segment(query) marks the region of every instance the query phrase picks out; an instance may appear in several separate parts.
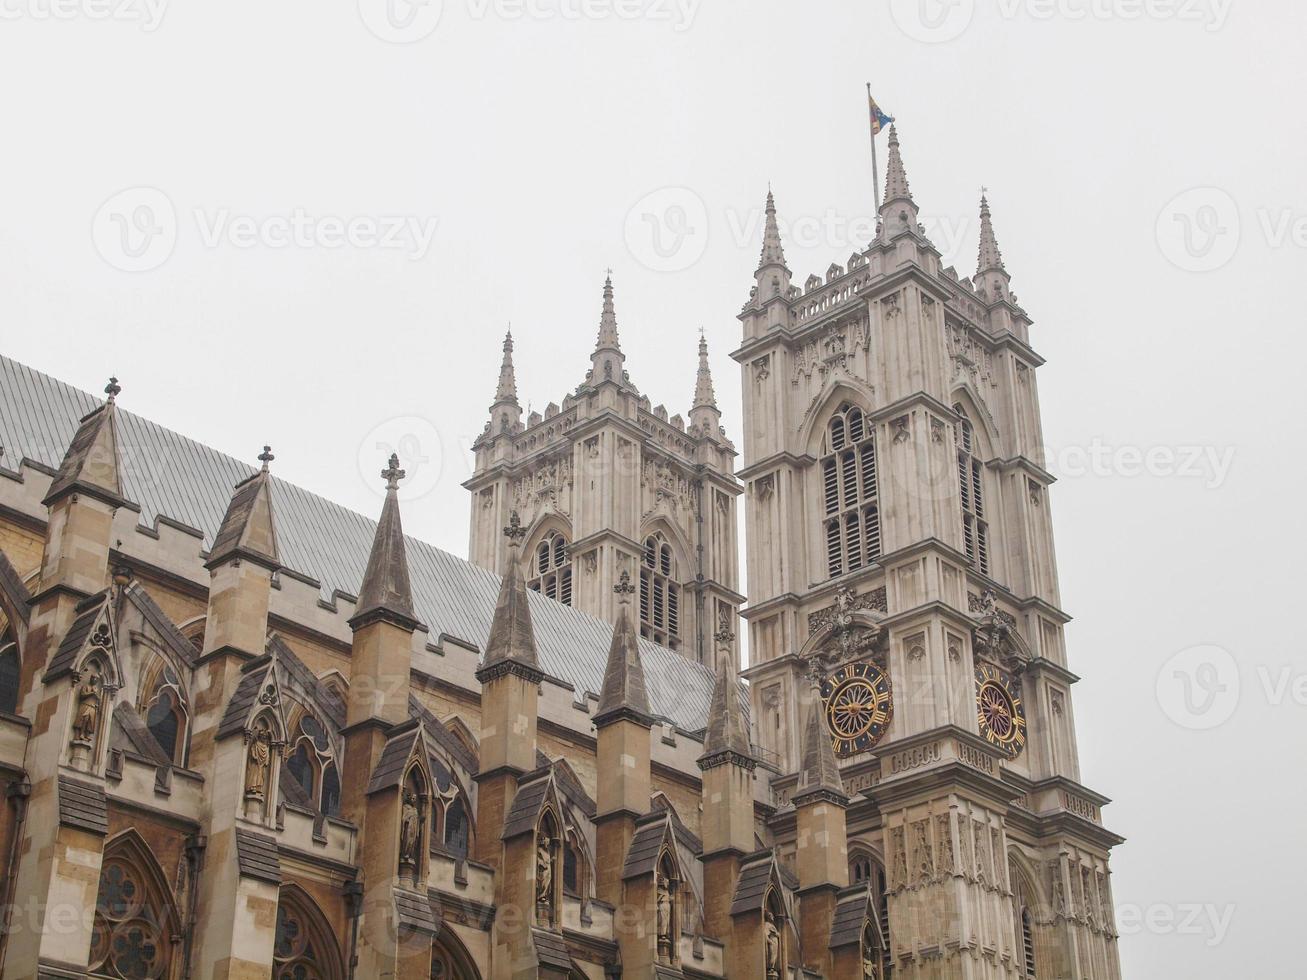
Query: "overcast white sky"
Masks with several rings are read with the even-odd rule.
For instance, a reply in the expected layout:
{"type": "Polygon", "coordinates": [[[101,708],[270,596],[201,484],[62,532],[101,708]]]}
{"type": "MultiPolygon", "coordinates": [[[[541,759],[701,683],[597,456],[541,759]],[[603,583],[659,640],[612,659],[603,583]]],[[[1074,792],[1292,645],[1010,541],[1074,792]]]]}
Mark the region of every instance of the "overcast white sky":
{"type": "Polygon", "coordinates": [[[698,327],[706,329],[729,432],[740,434],[736,314],[751,284],[767,181],[774,185],[795,278],[822,271],[866,239],[871,203],[863,82],[898,119],[912,188],[934,239],[966,275],[974,269],[978,188],[988,185],[1003,253],[1047,364],[1041,377],[1065,607],[1078,618],[1068,631],[1085,783],[1115,798],[1105,822],[1130,839],[1114,857],[1126,977],[1301,976],[1291,940],[1301,930],[1307,661],[1287,611],[1302,605],[1304,336],[1298,291],[1307,250],[1301,4],[1230,0],[1035,0],[782,3],[777,0],[446,0],[411,9],[404,0],[166,5],[165,0],[1,0],[0,351],[94,392],[116,371],[125,407],[251,461],[265,440],[275,447],[277,474],[372,514],[379,508],[376,442],[411,430],[430,460],[404,515],[409,532],[465,554],[467,447],[486,419],[505,322],[513,321],[522,399],[540,410],[581,381],[597,323],[604,268],[614,268],[619,320],[633,381],[673,412],[689,409],[698,327]],[[276,219],[300,216],[311,242],[282,246],[276,219]],[[397,249],[367,238],[402,218],[397,249]],[[1152,452],[1150,474],[1136,475],[1132,452],[1152,452]],[[355,244],[336,248],[334,222],[348,226],[355,244]]]}

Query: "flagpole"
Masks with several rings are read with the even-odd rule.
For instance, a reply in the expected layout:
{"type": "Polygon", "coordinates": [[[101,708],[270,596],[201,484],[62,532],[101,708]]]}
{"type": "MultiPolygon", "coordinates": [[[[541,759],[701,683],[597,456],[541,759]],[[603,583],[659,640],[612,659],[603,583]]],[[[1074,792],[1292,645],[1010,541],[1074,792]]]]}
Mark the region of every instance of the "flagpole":
{"type": "Polygon", "coordinates": [[[873,186],[875,206],[878,215],[880,211],[880,194],[874,123],[870,116],[872,99],[870,83],[866,83],[867,95],[868,119],[871,146],[873,177],[873,186]]]}

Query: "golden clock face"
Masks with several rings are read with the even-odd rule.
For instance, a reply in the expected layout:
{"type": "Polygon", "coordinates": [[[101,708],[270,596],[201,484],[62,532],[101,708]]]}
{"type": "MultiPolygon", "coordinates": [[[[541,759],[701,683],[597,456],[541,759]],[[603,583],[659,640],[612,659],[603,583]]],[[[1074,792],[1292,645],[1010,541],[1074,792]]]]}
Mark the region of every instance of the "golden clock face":
{"type": "Polygon", "coordinates": [[[855,663],[841,666],[832,672],[821,685],[821,693],[836,755],[848,756],[871,750],[883,737],[891,721],[893,710],[892,690],[888,675],[873,663],[855,663]]]}
{"type": "Polygon", "coordinates": [[[977,703],[977,717],[980,734],[995,748],[1013,758],[1022,752],[1026,739],[1026,723],[1019,685],[1011,676],[994,665],[982,662],[976,667],[977,703]]]}

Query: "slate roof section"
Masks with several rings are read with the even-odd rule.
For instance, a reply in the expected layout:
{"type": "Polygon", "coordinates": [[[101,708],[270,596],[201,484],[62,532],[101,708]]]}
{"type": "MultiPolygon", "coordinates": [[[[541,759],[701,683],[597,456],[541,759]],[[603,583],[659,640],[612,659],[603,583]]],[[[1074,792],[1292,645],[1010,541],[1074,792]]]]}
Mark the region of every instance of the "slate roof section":
{"type": "Polygon", "coordinates": [[[60,775],[58,779],[59,823],[100,835],[107,835],[107,803],[103,786],[60,775]]]}
{"type": "Polygon", "coordinates": [[[622,879],[625,880],[650,874],[655,871],[658,859],[668,835],[668,814],[664,811],[654,815],[641,818],[628,848],[622,871],[622,879]]]}
{"type": "Polygon", "coordinates": [[[773,860],[772,853],[768,851],[752,859],[746,859],[745,865],[741,870],[737,883],[730,912],[734,915],[751,912],[762,912],[768,886],[772,880],[773,860]]]}
{"type": "Polygon", "coordinates": [[[516,549],[510,548],[509,570],[500,582],[489,634],[483,653],[483,664],[477,676],[499,664],[517,664],[535,671],[539,668],[538,653],[531,611],[531,604],[520,562],[515,559],[516,549]]]}
{"type": "Polygon", "coordinates": [[[538,965],[565,970],[571,970],[571,959],[567,949],[566,942],[561,934],[551,932],[543,929],[533,928],[532,933],[538,965]]]}
{"type": "Polygon", "coordinates": [[[869,892],[866,885],[840,891],[832,921],[832,927],[829,946],[833,948],[839,948],[861,942],[863,928],[868,918],[869,904],[869,892]]]}
{"type": "Polygon", "coordinates": [[[267,650],[302,690],[309,694],[315,705],[325,717],[338,730],[344,727],[346,721],[345,706],[279,636],[274,635],[268,641],[267,650]]]}
{"type": "Polygon", "coordinates": [[[409,715],[422,721],[430,736],[458,763],[470,774],[475,775],[479,770],[479,761],[457,737],[422,704],[415,694],[410,693],[409,702],[409,715]]]}
{"type": "Polygon", "coordinates": [[[126,591],[126,596],[138,609],[144,618],[155,630],[166,646],[186,664],[193,665],[197,655],[196,647],[187,640],[139,582],[133,582],[126,591]]]}
{"type": "Polygon", "coordinates": [[[275,511],[269,486],[270,476],[266,470],[259,470],[251,477],[237,484],[214,540],[207,564],[211,567],[234,556],[243,556],[269,567],[278,568],[278,547],[274,516],[275,511]]]}
{"type": "MultiPolygon", "coordinates": [[[[119,408],[116,413],[124,454],[121,469],[124,496],[140,507],[140,523],[153,529],[161,519],[196,530],[210,548],[226,511],[232,486],[257,472],[252,466],[119,408]]],[[[323,599],[331,601],[338,592],[353,596],[359,593],[377,524],[366,517],[273,476],[269,482],[276,520],[280,564],[286,569],[319,584],[323,599]]],[[[6,460],[28,460],[49,471],[57,469],[77,427],[77,419],[99,406],[100,399],[0,355],[0,443],[6,447],[6,460]]],[[[485,649],[501,577],[410,536],[405,540],[416,614],[434,636],[448,635],[485,649]]],[[[600,692],[612,628],[608,623],[527,590],[541,671],[573,686],[577,693],[600,692]]],[[[711,669],[640,637],[639,644],[652,712],[691,733],[705,728],[713,684],[711,669]]]]}
{"type": "Polygon", "coordinates": [[[272,659],[266,656],[244,665],[243,674],[235,692],[229,702],[215,737],[219,739],[242,732],[268,676],[272,659]]]}
{"type": "Polygon", "coordinates": [[[76,607],[77,615],[61,642],[42,680],[48,682],[73,669],[77,656],[89,636],[109,593],[105,590],[78,603],[76,607]]]}
{"type": "MultiPolygon", "coordinates": [[[[611,642],[601,691],[593,723],[599,726],[624,718],[646,725],[651,723],[650,712],[645,675],[638,647],[637,634],[629,613],[629,603],[623,603],[611,642]]],[[[631,588],[625,580],[621,585],[631,588]]]]}
{"type": "Polygon", "coordinates": [[[433,936],[439,930],[439,922],[427,896],[397,887],[393,891],[397,918],[400,924],[433,936]]]}
{"type": "Polygon", "coordinates": [[[398,786],[403,778],[405,767],[413,751],[415,743],[422,730],[420,722],[410,720],[396,732],[392,733],[385,744],[372,773],[366,792],[370,794],[398,786]]]}
{"type": "Polygon", "coordinates": [[[241,876],[280,885],[281,879],[279,856],[275,838],[237,828],[235,832],[235,838],[239,873],[241,876]]]}
{"type": "Polygon", "coordinates": [[[112,401],[106,401],[82,416],[72,437],[67,443],[68,449],[61,459],[54,479],[43,503],[50,504],[73,489],[80,489],[116,504],[123,499],[116,406],[112,401]]]}
{"type": "Polygon", "coordinates": [[[403,628],[412,630],[418,623],[413,609],[412,592],[396,487],[388,482],[385,500],[363,579],[356,612],[350,622],[352,627],[358,628],[375,617],[385,618],[403,628]]]}
{"type": "Polygon", "coordinates": [[[802,739],[802,763],[796,788],[792,796],[792,802],[797,806],[814,797],[847,802],[847,797],[820,702],[815,697],[808,713],[808,719],[802,739]]]}
{"type": "Polygon", "coordinates": [[[552,772],[547,770],[528,775],[520,785],[512,806],[505,820],[501,840],[507,840],[534,831],[550,787],[552,772]]]}
{"type": "Polygon", "coordinates": [[[173,762],[166,754],[134,707],[125,702],[119,702],[113,709],[113,731],[110,742],[113,748],[131,752],[155,765],[162,766],[170,766],[173,762]]]}
{"type": "Polygon", "coordinates": [[[12,564],[3,550],[0,550],[0,590],[4,593],[8,606],[14,610],[17,617],[25,623],[29,621],[30,613],[29,605],[30,595],[18,571],[12,564]]]}

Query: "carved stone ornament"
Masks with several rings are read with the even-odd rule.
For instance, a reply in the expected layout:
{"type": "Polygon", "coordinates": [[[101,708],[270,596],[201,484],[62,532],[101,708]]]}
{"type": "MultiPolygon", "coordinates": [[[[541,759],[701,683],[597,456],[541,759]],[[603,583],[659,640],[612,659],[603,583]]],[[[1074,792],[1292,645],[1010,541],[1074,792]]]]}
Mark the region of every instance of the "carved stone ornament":
{"type": "Polygon", "coordinates": [[[820,646],[808,656],[809,676],[818,685],[832,667],[852,661],[880,648],[887,634],[878,624],[868,624],[855,618],[854,612],[867,610],[883,612],[885,592],[882,588],[859,596],[850,586],[837,590],[833,604],[809,615],[809,628],[812,635],[828,634],[820,646]]]}
{"type": "Polygon", "coordinates": [[[265,799],[272,757],[271,733],[267,728],[262,726],[255,730],[246,730],[243,735],[247,745],[247,754],[244,792],[246,797],[255,800],[265,799]]]}
{"type": "Polygon", "coordinates": [[[1015,618],[998,608],[996,595],[992,589],[987,589],[982,595],[968,594],[969,609],[977,621],[972,633],[974,649],[977,655],[994,663],[1015,674],[1020,674],[1031,659],[1029,652],[1017,631],[1015,618]]]}

